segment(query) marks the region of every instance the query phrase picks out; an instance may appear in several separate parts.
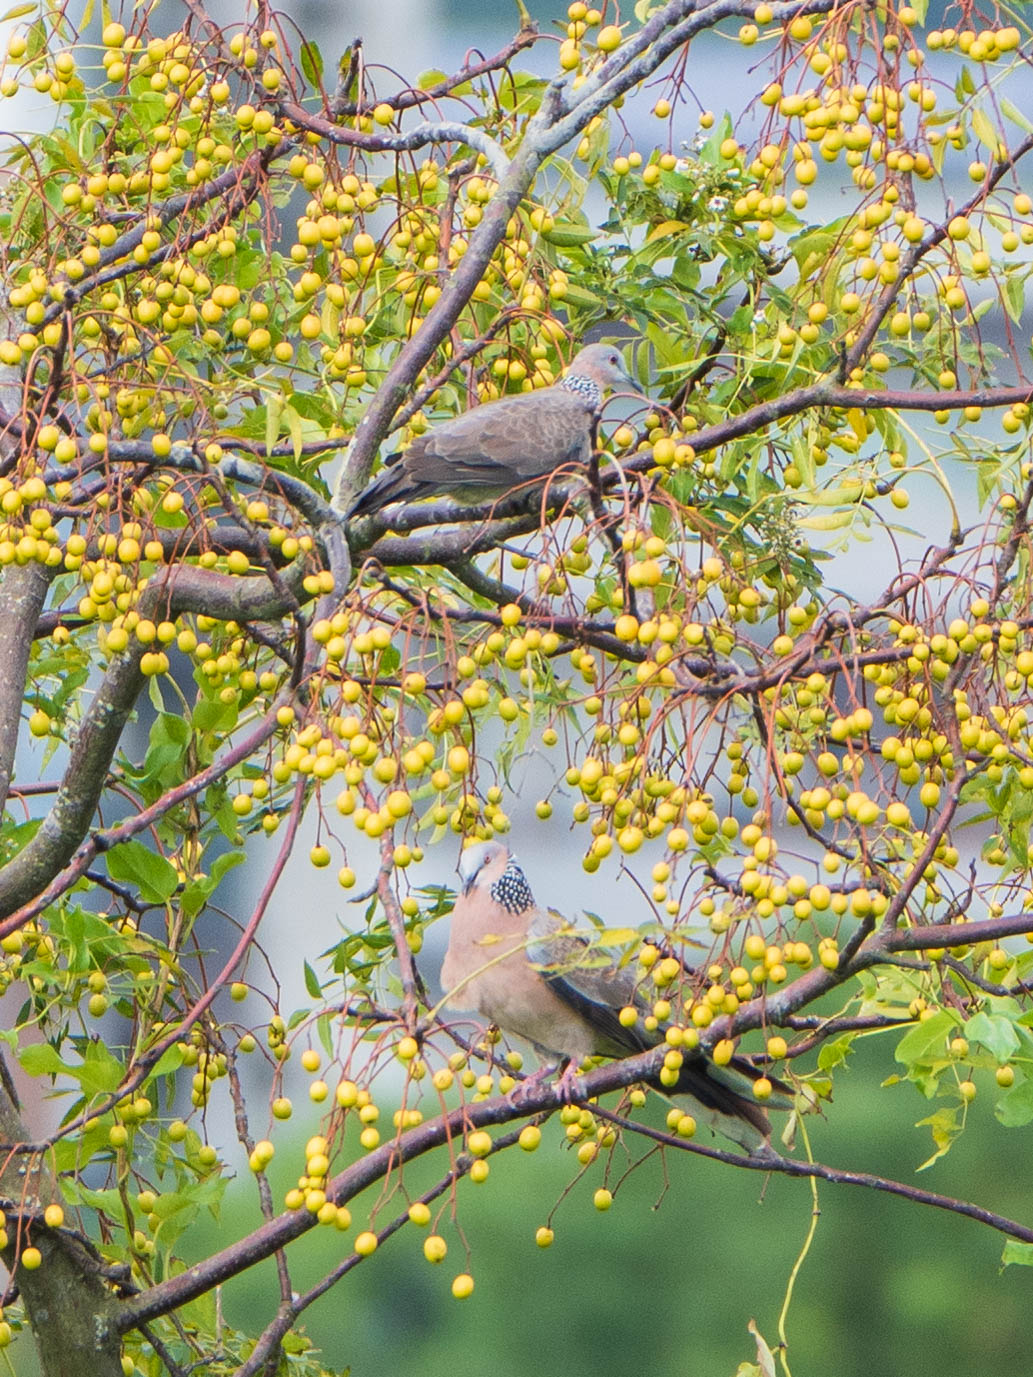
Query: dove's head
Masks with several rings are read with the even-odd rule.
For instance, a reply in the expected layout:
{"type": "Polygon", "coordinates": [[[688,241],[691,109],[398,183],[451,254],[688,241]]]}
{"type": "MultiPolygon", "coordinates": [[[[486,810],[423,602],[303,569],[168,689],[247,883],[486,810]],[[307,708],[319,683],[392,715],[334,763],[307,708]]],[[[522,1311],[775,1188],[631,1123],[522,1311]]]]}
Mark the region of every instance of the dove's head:
{"type": "Polygon", "coordinates": [[[637,386],[626,371],[622,356],[614,344],[596,343],[582,348],[571,362],[567,372],[567,377],[582,377],[590,380],[602,390],[622,386],[638,392],[637,386]]]}
{"type": "Polygon", "coordinates": [[[535,905],[527,880],[521,868],[506,846],[498,842],[482,842],[468,847],[463,851],[457,868],[462,884],[462,894],[468,895],[475,891],[486,891],[494,901],[511,913],[521,913],[535,905]]]}

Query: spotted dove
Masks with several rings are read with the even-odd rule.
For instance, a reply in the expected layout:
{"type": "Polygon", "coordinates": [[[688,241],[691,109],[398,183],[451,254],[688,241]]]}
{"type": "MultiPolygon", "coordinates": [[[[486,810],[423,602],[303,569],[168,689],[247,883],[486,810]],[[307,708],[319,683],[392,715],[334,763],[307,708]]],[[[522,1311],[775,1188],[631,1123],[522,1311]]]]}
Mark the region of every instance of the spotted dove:
{"type": "MultiPolygon", "coordinates": [[[[633,968],[601,950],[554,911],[537,906],[523,871],[504,844],[479,843],[465,850],[458,866],[463,887],[453,910],[450,940],[440,975],[449,1006],[477,1011],[507,1032],[528,1040],[545,1061],[570,1060],[564,1079],[588,1056],[627,1057],[664,1042],[665,1026],[647,1032],[643,1022],[653,1003],[639,987],[633,968]],[[630,1028],[621,1023],[619,1012],[629,1006],[640,1014],[630,1028]]],[[[661,1093],[688,1099],[693,1110],[724,1135],[752,1152],[769,1152],[770,1122],[752,1093],[752,1084],[762,1074],[747,1058],[737,1056],[721,1067],[700,1055],[686,1054],[675,1086],[654,1085],[661,1093]]],[[[777,1109],[793,1108],[792,1089],[776,1079],[770,1104],[777,1109]]]]}
{"type": "Polygon", "coordinates": [[[592,343],[578,352],[561,381],[551,387],[508,396],[472,409],[416,438],[408,449],[388,456],[383,471],[357,498],[348,515],[369,515],[392,503],[445,495],[464,501],[476,502],[497,497],[520,485],[540,480],[567,465],[587,465],[592,456],[596,429],[605,389],[619,383],[634,388],[615,346],[592,343]]]}

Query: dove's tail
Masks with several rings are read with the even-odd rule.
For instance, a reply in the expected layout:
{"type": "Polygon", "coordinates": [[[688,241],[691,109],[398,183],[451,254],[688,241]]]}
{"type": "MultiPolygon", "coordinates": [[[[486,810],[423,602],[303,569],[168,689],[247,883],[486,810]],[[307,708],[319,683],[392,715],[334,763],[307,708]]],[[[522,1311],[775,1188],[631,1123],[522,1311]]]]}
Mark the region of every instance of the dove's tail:
{"type": "MultiPolygon", "coordinates": [[[[736,1057],[724,1067],[705,1059],[686,1059],[676,1084],[672,1087],[661,1087],[661,1093],[673,1097],[687,1097],[694,1103],[690,1106],[705,1111],[705,1116],[717,1130],[752,1152],[768,1142],[771,1126],[765,1108],[753,1097],[752,1086],[764,1073],[745,1058],[736,1057]]],[[[778,1080],[773,1080],[773,1092],[765,1103],[774,1109],[787,1110],[794,1108],[794,1093],[791,1087],[778,1080]]]]}
{"type": "Polygon", "coordinates": [[[402,451],[389,456],[381,473],[359,495],[348,511],[347,516],[364,516],[374,514],[390,503],[403,500],[410,495],[411,481],[400,461],[403,456],[402,451]]]}

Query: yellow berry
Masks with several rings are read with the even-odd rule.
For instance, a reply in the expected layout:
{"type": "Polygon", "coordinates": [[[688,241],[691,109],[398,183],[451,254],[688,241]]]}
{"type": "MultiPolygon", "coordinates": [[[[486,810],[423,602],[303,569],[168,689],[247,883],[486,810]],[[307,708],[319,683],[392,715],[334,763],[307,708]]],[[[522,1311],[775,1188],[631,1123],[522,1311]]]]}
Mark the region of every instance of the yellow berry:
{"type": "Polygon", "coordinates": [[[51,725],[51,720],[48,714],[41,709],[38,709],[30,715],[29,722],[29,729],[32,736],[41,737],[45,736],[49,733],[51,725]]]}
{"type": "Polygon", "coordinates": [[[723,1039],[715,1044],[712,1054],[712,1058],[716,1065],[727,1065],[731,1060],[734,1054],[734,1042],[730,1039],[723,1039]]]}

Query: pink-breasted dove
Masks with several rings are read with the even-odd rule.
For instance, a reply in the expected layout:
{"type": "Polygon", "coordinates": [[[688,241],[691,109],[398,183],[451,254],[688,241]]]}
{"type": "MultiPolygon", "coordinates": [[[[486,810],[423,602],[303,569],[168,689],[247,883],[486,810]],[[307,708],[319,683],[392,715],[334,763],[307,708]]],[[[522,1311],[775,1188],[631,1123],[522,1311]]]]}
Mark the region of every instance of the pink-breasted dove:
{"type": "MultiPolygon", "coordinates": [[[[665,1026],[650,1031],[643,1025],[653,1003],[640,988],[633,968],[612,959],[556,913],[537,906],[522,868],[502,843],[476,843],[463,852],[458,869],[463,884],[453,910],[450,939],[440,977],[450,1007],[475,1010],[507,1032],[528,1040],[545,1061],[568,1060],[574,1070],[587,1056],[627,1057],[663,1043],[665,1026]],[[619,1020],[620,1010],[635,1007],[641,1015],[629,1028],[619,1020]]],[[[689,1097],[695,1114],[750,1152],[769,1151],[770,1124],[764,1108],[752,1095],[752,1084],[764,1073],[740,1055],[721,1067],[699,1054],[686,1054],[675,1086],[652,1085],[666,1096],[689,1097]]],[[[769,1104],[778,1109],[793,1109],[792,1088],[776,1080],[769,1104]]]]}
{"type": "Polygon", "coordinates": [[[596,428],[606,389],[621,383],[635,390],[615,345],[593,343],[580,350],[558,384],[489,401],[435,427],[416,438],[406,450],[389,455],[380,474],[357,498],[347,515],[366,516],[390,504],[442,495],[469,502],[482,502],[502,495],[519,486],[543,479],[564,466],[587,465],[593,454],[596,428]]]}

